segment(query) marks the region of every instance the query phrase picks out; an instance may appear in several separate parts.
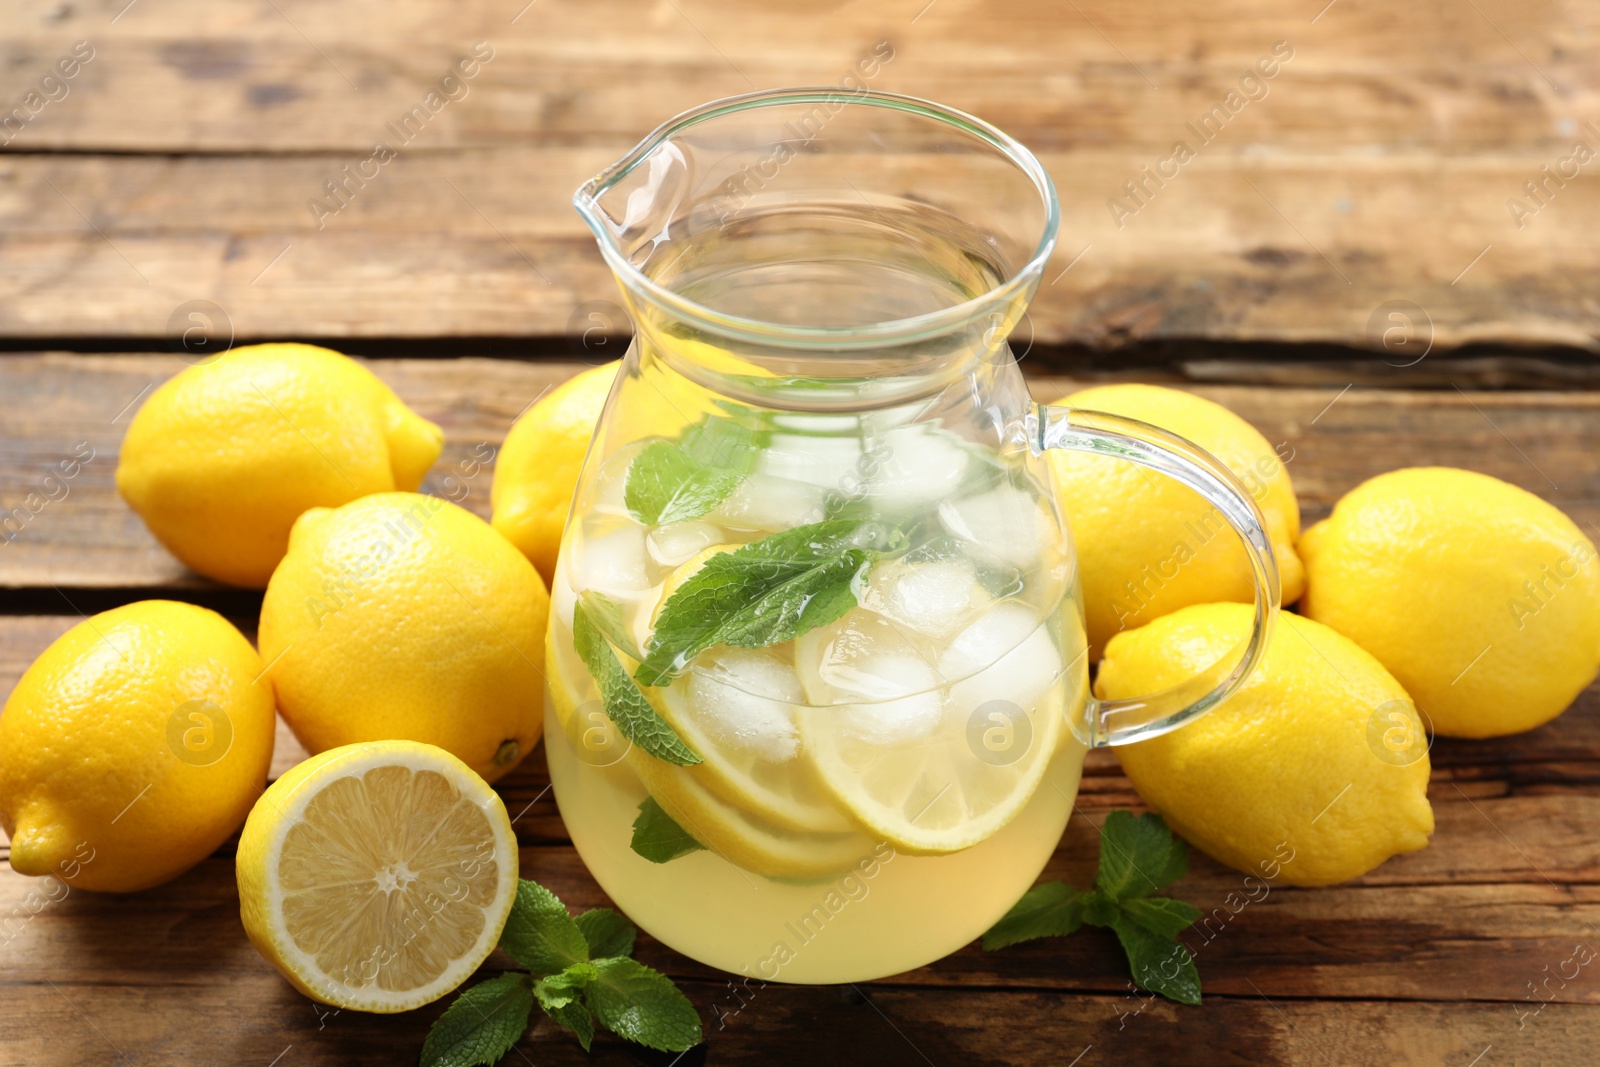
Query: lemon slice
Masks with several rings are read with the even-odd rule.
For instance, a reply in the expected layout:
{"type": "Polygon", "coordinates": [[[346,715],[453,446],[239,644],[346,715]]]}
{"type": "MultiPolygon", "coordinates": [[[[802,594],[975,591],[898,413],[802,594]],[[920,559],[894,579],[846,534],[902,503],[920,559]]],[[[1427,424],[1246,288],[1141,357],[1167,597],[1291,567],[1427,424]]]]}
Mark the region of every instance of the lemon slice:
{"type": "Polygon", "coordinates": [[[826,878],[849,869],[873,851],[875,841],[856,830],[835,834],[798,833],[773,825],[745,810],[727,803],[697,781],[689,769],[663,763],[635,749],[628,753],[628,764],[658,803],[682,828],[713,853],[742,868],[767,877],[800,880],[826,878]]]}
{"type": "Polygon", "coordinates": [[[332,1006],[379,1013],[403,1012],[429,1003],[458,987],[494,949],[513,902],[517,881],[517,845],[502,801],[472,769],[442,749],[414,742],[383,741],[333,748],[298,765],[273,784],[254,806],[240,838],[236,861],[242,920],[252,943],[301,993],[332,1006]]]}
{"type": "MultiPolygon", "coordinates": [[[[798,758],[799,737],[793,721],[801,712],[805,694],[791,669],[768,652],[722,648],[702,656],[694,671],[679,676],[667,686],[643,688],[645,695],[685,742],[702,756],[703,762],[687,770],[688,775],[728,803],[782,828],[808,833],[845,834],[857,828],[824,791],[809,762],[798,758]],[[734,680],[743,673],[769,694],[765,696],[739,690],[734,680]]],[[[718,543],[703,549],[677,568],[662,585],[661,598],[652,616],[652,626],[666,600],[713,557],[742,546],[718,543]]],[[[624,666],[631,672],[637,664],[623,654],[624,666]]]]}
{"type": "MultiPolygon", "coordinates": [[[[713,780],[709,761],[683,768],[659,761],[632,746],[618,735],[617,740],[626,751],[626,763],[647,791],[680,826],[713,853],[752,872],[770,877],[805,880],[841,873],[873,851],[874,843],[847,820],[840,819],[844,832],[801,832],[791,825],[776,824],[738,803],[731,803],[704,783],[713,780]]],[[[570,678],[587,676],[569,653],[570,638],[553,624],[547,642],[547,663],[552,707],[569,743],[579,733],[575,728],[580,698],[593,699],[592,683],[575,690],[570,678]]],[[[659,699],[661,690],[645,690],[659,699]]],[[[715,749],[696,747],[703,755],[715,749]]]]}
{"type": "MultiPolygon", "coordinates": [[[[1022,605],[1010,604],[995,608],[952,638],[935,666],[902,653],[874,651],[873,658],[834,675],[874,695],[876,700],[852,704],[838,702],[847,693],[815,671],[801,672],[817,704],[801,722],[805,746],[826,787],[860,824],[906,853],[932,855],[960,851],[988,838],[1015,817],[1032,797],[1066,734],[1066,710],[1080,704],[1087,685],[1082,659],[1064,666],[1049,620],[1042,624],[1022,605]],[[995,647],[1004,644],[998,657],[981,656],[977,671],[969,653],[995,647]],[[935,685],[912,691],[925,674],[935,685]]],[[[801,638],[797,655],[826,663],[832,639],[860,642],[861,632],[849,615],[842,623],[801,638]]]]}
{"type": "MultiPolygon", "coordinates": [[[[819,780],[812,762],[803,758],[796,722],[808,712],[798,691],[788,701],[738,691],[712,673],[679,676],[669,687],[644,690],[663,716],[704,761],[687,769],[690,775],[723,800],[783,828],[810,833],[847,833],[857,827],[838,807],[819,780]],[[755,737],[713,738],[710,728],[724,734],[741,726],[708,713],[708,707],[721,704],[734,715],[742,715],[755,737]]],[[[759,661],[764,654],[732,650],[724,658],[759,661]]]]}

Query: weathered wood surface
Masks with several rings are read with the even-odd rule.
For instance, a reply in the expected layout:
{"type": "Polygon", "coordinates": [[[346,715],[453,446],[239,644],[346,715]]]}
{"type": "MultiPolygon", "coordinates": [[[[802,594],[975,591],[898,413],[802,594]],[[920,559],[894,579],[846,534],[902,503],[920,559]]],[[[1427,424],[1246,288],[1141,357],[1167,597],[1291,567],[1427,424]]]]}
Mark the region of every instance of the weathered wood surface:
{"type": "MultiPolygon", "coordinates": [[[[1232,914],[1242,877],[1199,855],[1175,894],[1214,914],[1209,933],[1191,933],[1207,988],[1207,1007],[1188,1013],[1131,995],[1115,944],[1099,932],[987,954],[971,946],[932,966],[857,990],[766,988],[742,1010],[718,975],[646,939],[640,957],[680,978],[708,1022],[712,1043],[692,1062],[768,1062],[781,1050],[850,1062],[1031,1063],[1085,1053],[1082,1063],[1322,1063],[1471,1062],[1583,1064],[1600,1033],[1600,989],[1588,977],[1543,983],[1600,929],[1600,691],[1593,688],[1560,720],[1523,736],[1486,742],[1438,741],[1430,793],[1439,826],[1428,850],[1397,858],[1349,885],[1317,890],[1280,889],[1232,914]]],[[[0,1010],[0,1064],[130,1061],[394,1063],[413,1054],[437,1008],[392,1020],[323,1015],[283,984],[242,938],[228,848],[173,885],[123,899],[77,893],[41,907],[37,883],[0,870],[0,916],[21,916],[0,948],[0,974],[12,987],[0,1010]]],[[[0,358],[6,504],[81,439],[96,450],[66,497],[43,508],[0,553],[0,576],[58,614],[0,616],[0,688],[8,690],[33,656],[78,619],[69,602],[95,597],[220,595],[167,559],[115,497],[110,477],[129,402],[183,365],[176,357],[51,355],[0,358]]],[[[1577,393],[1215,387],[1204,390],[1294,449],[1291,469],[1309,519],[1362,478],[1399,464],[1450,463],[1486,470],[1549,498],[1587,524],[1600,518],[1600,395],[1577,393]]],[[[480,443],[495,445],[526,402],[582,365],[471,359],[379,360],[373,366],[412,405],[447,428],[447,449],[435,480],[480,443]]],[[[570,848],[538,753],[500,786],[522,843],[524,869],[581,909],[606,902],[570,848]]],[[[1096,860],[1095,826],[1110,808],[1141,806],[1110,753],[1091,756],[1074,818],[1046,875],[1086,883],[1096,860]]],[[[534,1063],[580,1062],[571,1040],[541,1023],[519,1048],[534,1063]]],[[[484,513],[491,470],[464,484],[464,504],[484,513]]],[[[281,726],[274,775],[301,759],[301,749],[281,726]]],[[[599,1062],[655,1062],[610,1041],[596,1051],[599,1062]]],[[[1033,378],[1035,394],[1050,400],[1073,387],[1065,378],[1033,378]]],[[[251,593],[224,600],[245,609],[236,620],[250,632],[251,593]]]]}
{"type": "Polygon", "coordinates": [[[208,298],[225,308],[239,336],[549,336],[565,334],[579,304],[612,298],[614,290],[567,200],[572,188],[666,117],[707,99],[783,84],[836,84],[883,40],[895,50],[870,85],[935,97],[993,120],[1039,150],[1063,194],[1063,239],[1031,318],[1039,341],[1107,344],[1168,338],[1373,343],[1389,324],[1368,325],[1383,302],[1410,299],[1426,311],[1415,323],[1442,347],[1472,341],[1600,348],[1591,298],[1600,274],[1588,237],[1600,222],[1600,188],[1572,158],[1576,143],[1600,150],[1600,17],[1595,6],[1561,1],[1374,6],[1361,0],[1287,7],[1232,0],[1198,14],[1180,2],[982,5],[960,0],[753,5],[732,0],[657,1],[275,4],[251,8],[112,0],[44,6],[6,0],[0,52],[11,107],[81,38],[96,55],[0,152],[0,334],[161,338],[178,303],[208,298]],[[495,55],[346,208],[319,225],[306,204],[345,163],[354,164],[480,40],[495,55]],[[1294,52],[1207,144],[1189,132],[1281,41],[1294,52]],[[1163,187],[1132,201],[1123,188],[1183,141],[1197,152],[1163,187]],[[1138,212],[1118,218],[1107,203],[1118,196],[1138,212]],[[1559,171],[1536,200],[1523,189],[1559,171]]]}
{"type": "MultiPolygon", "coordinates": [[[[1324,516],[1338,497],[1368,477],[1399,466],[1440,464],[1482,470],[1548,498],[1584,525],[1600,522],[1600,392],[1406,391],[1406,370],[1387,368],[1397,388],[1375,389],[1345,382],[1320,388],[1196,387],[1249,420],[1274,444],[1293,449],[1290,471],[1308,521],[1324,516]]],[[[56,463],[86,445],[94,454],[58,501],[36,498],[37,509],[8,542],[0,530],[0,588],[161,590],[204,588],[210,584],[187,572],[157,544],[114,491],[116,453],[135,406],[153,387],[186,365],[175,356],[0,355],[0,512],[24,506],[56,463]]],[[[471,359],[377,360],[372,366],[414,409],[445,427],[447,449],[423,488],[459,498],[465,506],[487,516],[491,468],[463,479],[460,464],[484,445],[497,449],[516,414],[545,389],[585,366],[581,364],[471,359]]],[[[1030,379],[1037,397],[1052,401],[1074,388],[1072,380],[1043,376],[1030,379]]],[[[72,610],[58,601],[44,611],[72,610]]]]}

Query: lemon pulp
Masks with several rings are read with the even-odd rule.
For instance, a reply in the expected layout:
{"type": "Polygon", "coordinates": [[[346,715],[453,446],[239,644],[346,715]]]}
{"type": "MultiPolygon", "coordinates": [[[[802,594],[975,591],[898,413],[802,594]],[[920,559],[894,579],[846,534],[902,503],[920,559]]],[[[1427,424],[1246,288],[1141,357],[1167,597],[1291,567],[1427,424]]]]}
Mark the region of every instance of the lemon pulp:
{"type": "Polygon", "coordinates": [[[426,1004],[459,985],[494,947],[510,907],[516,886],[516,845],[501,801],[468,768],[441,750],[411,743],[382,742],[333,750],[298,767],[264,795],[241,838],[239,859],[242,909],[252,939],[301,991],[325,1003],[371,1011],[400,1011],[426,1004]]]}

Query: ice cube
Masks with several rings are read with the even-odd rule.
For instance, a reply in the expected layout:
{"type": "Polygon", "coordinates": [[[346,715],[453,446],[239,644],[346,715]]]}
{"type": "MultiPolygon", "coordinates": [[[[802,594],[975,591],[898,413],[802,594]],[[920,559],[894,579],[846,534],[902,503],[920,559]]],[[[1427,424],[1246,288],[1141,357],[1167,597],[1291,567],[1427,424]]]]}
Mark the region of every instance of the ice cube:
{"type": "Polygon", "coordinates": [[[911,562],[899,560],[874,566],[869,573],[867,586],[861,600],[862,606],[888,618],[911,631],[938,638],[946,637],[961,625],[975,608],[987,598],[976,582],[974,570],[969,561],[960,559],[951,561],[911,562]]]}
{"type": "Polygon", "coordinates": [[[897,430],[876,439],[876,467],[868,484],[867,492],[874,502],[886,507],[904,507],[920,504],[930,505],[947,498],[956,491],[964,479],[969,461],[968,451],[950,435],[922,426],[913,426],[897,430]]]}
{"type": "Polygon", "coordinates": [[[568,577],[568,568],[564,559],[561,565],[557,567],[551,587],[551,619],[558,619],[569,628],[572,626],[576,602],[576,594],[568,577]]]}
{"type": "Polygon", "coordinates": [[[821,705],[845,705],[824,712],[841,716],[841,725],[871,744],[886,744],[917,740],[933,731],[943,716],[943,699],[939,689],[941,681],[933,664],[921,655],[893,620],[868,611],[854,610],[838,622],[803,635],[796,643],[796,655],[802,678],[813,703],[821,705]]]}
{"type": "Polygon", "coordinates": [[[1003,485],[990,491],[940,504],[939,515],[946,529],[971,545],[975,554],[1028,570],[1041,566],[1058,554],[1054,543],[1059,540],[1056,524],[1039,499],[1010,485],[1003,485]]]}
{"type": "Polygon", "coordinates": [[[771,531],[779,531],[819,521],[824,517],[823,491],[815,486],[776,477],[758,471],[750,473],[708,518],[735,528],[771,531]]]}
{"type": "Polygon", "coordinates": [[[825,489],[849,493],[862,477],[862,445],[860,437],[773,433],[759,455],[756,469],[765,474],[825,489]]]}
{"type": "Polygon", "coordinates": [[[790,761],[799,753],[800,739],[795,719],[795,706],[805,700],[795,671],[770,653],[729,648],[721,651],[686,677],[687,714],[723,752],[744,754],[772,762],[790,761]]]}
{"type": "Polygon", "coordinates": [[[964,713],[990,700],[1005,699],[1025,710],[1034,706],[1061,674],[1061,655],[1049,631],[1033,610],[1018,602],[1003,602],[986,612],[951,639],[939,660],[939,672],[950,683],[952,707],[964,713]]]}
{"type": "Polygon", "coordinates": [[[625,488],[626,476],[632,461],[645,445],[641,442],[624,447],[603,460],[595,471],[590,500],[586,510],[591,514],[601,514],[611,516],[625,516],[629,514],[625,501],[625,488]]]}
{"type": "Polygon", "coordinates": [[[689,520],[658,527],[650,531],[647,537],[647,548],[652,559],[664,567],[676,567],[686,562],[704,549],[725,540],[723,531],[714,524],[699,520],[689,520]]]}
{"type": "Polygon", "coordinates": [[[646,553],[644,528],[630,522],[599,527],[606,532],[590,533],[587,525],[583,536],[574,540],[575,556],[571,582],[578,591],[594,591],[625,600],[638,597],[652,586],[646,553]]]}
{"type": "Polygon", "coordinates": [[[899,744],[923,739],[937,727],[943,715],[943,699],[937,672],[917,655],[908,653],[888,653],[861,658],[837,673],[849,675],[856,692],[869,698],[871,702],[855,703],[841,709],[844,727],[872,745],[899,744]]]}

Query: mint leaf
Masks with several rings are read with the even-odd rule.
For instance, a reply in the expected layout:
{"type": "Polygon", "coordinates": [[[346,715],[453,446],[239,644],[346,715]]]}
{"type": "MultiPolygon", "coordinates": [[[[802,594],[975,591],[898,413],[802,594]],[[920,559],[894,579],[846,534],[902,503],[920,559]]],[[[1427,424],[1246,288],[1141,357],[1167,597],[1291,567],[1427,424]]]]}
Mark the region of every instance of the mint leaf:
{"type": "Polygon", "coordinates": [[[588,960],[587,941],[564,905],[553,893],[534,882],[524,879],[519,881],[511,911],[498,943],[516,962],[527,968],[536,977],[558,974],[574,964],[588,960]]]}
{"type": "Polygon", "coordinates": [[[578,595],[578,601],[583,607],[589,621],[603,638],[625,654],[636,660],[643,657],[625,621],[623,607],[610,597],[592,590],[586,590],[578,595]]]}
{"type": "Polygon", "coordinates": [[[590,960],[618,956],[631,956],[636,938],[636,929],[631,921],[617,912],[607,908],[595,908],[577,916],[575,920],[588,945],[588,953],[590,960]]]}
{"type": "Polygon", "coordinates": [[[630,463],[624,482],[624,501],[630,513],[639,522],[652,526],[698,518],[715,509],[744,479],[753,467],[757,453],[755,433],[730,418],[708,416],[669,440],[657,441],[645,447],[630,463]]]}
{"type": "Polygon", "coordinates": [[[689,765],[701,762],[701,757],[685,743],[649,702],[618,661],[615,652],[591,621],[584,605],[580,603],[574,607],[573,636],[575,650],[595,681],[608,716],[621,732],[649,755],[672,764],[689,765]]]}
{"type": "Polygon", "coordinates": [[[704,849],[703,845],[689,834],[650,796],[639,805],[639,814],[633,824],[631,847],[637,854],[654,863],[665,863],[691,852],[704,849]]]}
{"type": "Polygon", "coordinates": [[[559,973],[541,978],[534,986],[534,994],[541,1006],[547,1011],[563,1008],[577,1001],[586,987],[597,977],[595,966],[587,962],[576,963],[559,973]]]}
{"type": "Polygon", "coordinates": [[[981,938],[984,950],[994,950],[1036,938],[1067,935],[1076,931],[1084,922],[1084,907],[1092,893],[1075,889],[1061,882],[1051,882],[1034,887],[981,938]]]}
{"type": "Polygon", "coordinates": [[[421,1050],[419,1067],[481,1067],[493,1064],[508,1052],[526,1030],[534,998],[533,989],[528,974],[511,972],[475,985],[461,992],[431,1027],[421,1050]]]}
{"type": "Polygon", "coordinates": [[[1173,835],[1159,815],[1148,813],[1137,818],[1127,811],[1117,810],[1108,815],[1101,829],[1101,851],[1095,886],[1108,896],[1119,901],[1156,892],[1182,877],[1187,870],[1187,851],[1184,843],[1173,835]]]}
{"type": "Polygon", "coordinates": [[[1110,924],[1127,956],[1134,982],[1141,987],[1183,1004],[1198,1005],[1201,1001],[1200,979],[1191,954],[1182,943],[1147,928],[1126,911],[1121,909],[1110,924]]]}
{"type": "Polygon", "coordinates": [[[692,1004],[665,975],[626,957],[596,960],[592,965],[598,975],[585,991],[586,1002],[600,1024],[621,1037],[657,1050],[681,1052],[699,1043],[701,1039],[700,1020],[692,1004]]]}
{"type": "Polygon", "coordinates": [[[874,526],[857,520],[827,520],[777,533],[732,551],[714,555],[664,602],[635,678],[644,685],[661,685],[683,671],[698,653],[720,644],[755,649],[786,641],[838,618],[857,604],[857,584],[879,552],[869,545],[874,526]]]}
{"type": "Polygon", "coordinates": [[[1129,918],[1151,932],[1170,939],[1176,939],[1177,935],[1192,925],[1203,914],[1200,910],[1182,901],[1163,897],[1136,898],[1121,902],[1120,909],[1129,918]]]}
{"type": "Polygon", "coordinates": [[[1136,984],[1182,1004],[1200,1004],[1201,982],[1191,953],[1176,937],[1203,914],[1184,901],[1147,895],[1182,876],[1187,870],[1187,848],[1155,814],[1136,817],[1119,809],[1108,814],[1100,833],[1101,853],[1093,891],[1080,891],[1059,881],[1034,887],[982,937],[983,948],[993,950],[1033,938],[1071,934],[1085,924],[1113,929],[1123,949],[1136,984]]]}
{"type": "Polygon", "coordinates": [[[595,1026],[592,1014],[586,1005],[578,999],[561,1007],[554,1008],[541,1004],[546,1014],[560,1025],[575,1034],[586,1052],[590,1051],[595,1030],[595,1026]]]}

